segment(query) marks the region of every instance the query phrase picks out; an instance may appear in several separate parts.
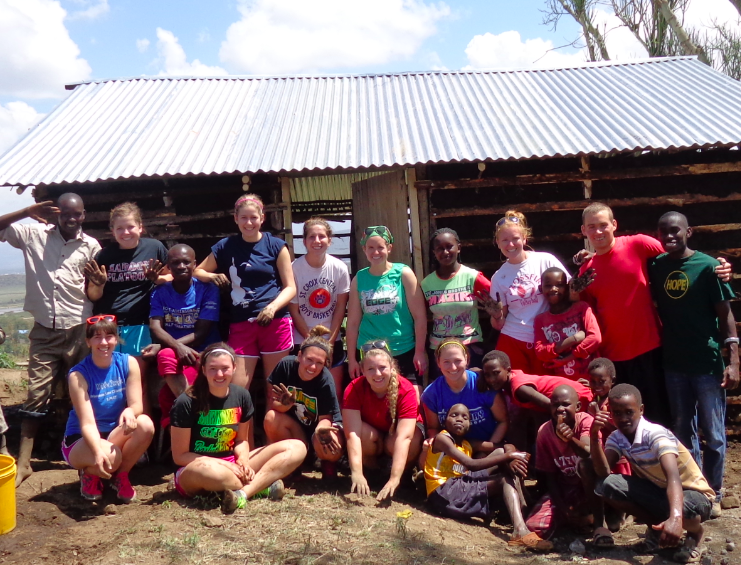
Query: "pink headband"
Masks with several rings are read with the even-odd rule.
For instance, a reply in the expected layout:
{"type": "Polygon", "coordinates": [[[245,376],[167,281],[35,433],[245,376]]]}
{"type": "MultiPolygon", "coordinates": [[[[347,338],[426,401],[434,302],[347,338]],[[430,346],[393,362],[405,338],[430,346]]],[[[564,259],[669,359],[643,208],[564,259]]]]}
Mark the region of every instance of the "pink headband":
{"type": "Polygon", "coordinates": [[[235,214],[239,209],[241,204],[245,202],[251,202],[255,204],[259,209],[262,214],[263,212],[263,204],[257,199],[253,197],[249,196],[241,196],[235,204],[235,214]]]}

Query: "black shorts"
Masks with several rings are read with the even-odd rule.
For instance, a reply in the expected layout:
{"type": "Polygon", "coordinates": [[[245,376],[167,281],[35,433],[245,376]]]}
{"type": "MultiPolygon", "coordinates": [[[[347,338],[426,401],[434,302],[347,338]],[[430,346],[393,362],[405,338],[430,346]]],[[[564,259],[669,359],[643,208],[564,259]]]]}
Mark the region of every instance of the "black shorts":
{"type": "Polygon", "coordinates": [[[428,496],[428,503],[434,511],[442,515],[453,518],[467,518],[478,517],[484,519],[489,518],[489,500],[487,484],[491,479],[490,471],[485,469],[449,479],[428,496]]]}
{"type": "Polygon", "coordinates": [[[399,374],[408,379],[413,385],[422,384],[421,377],[418,376],[417,371],[414,365],[414,349],[410,350],[410,351],[394,356],[395,361],[396,360],[399,367],[399,374]]]}

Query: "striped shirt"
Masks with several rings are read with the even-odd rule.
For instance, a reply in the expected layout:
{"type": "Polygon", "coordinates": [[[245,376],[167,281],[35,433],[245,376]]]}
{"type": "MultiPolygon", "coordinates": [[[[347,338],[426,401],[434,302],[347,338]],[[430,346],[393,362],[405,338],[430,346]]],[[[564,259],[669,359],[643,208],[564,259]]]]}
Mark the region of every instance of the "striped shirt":
{"type": "Polygon", "coordinates": [[[695,490],[705,495],[711,502],[715,500],[715,494],[707,482],[695,461],[682,443],[678,441],[671,431],[660,425],[648,421],[641,416],[632,445],[619,429],[614,431],[606,441],[605,450],[613,450],[620,456],[626,457],[635,475],[648,480],[662,488],[667,488],[668,481],[660,464],[660,458],[667,453],[677,455],[677,464],[681,482],[684,490],[695,490]]]}

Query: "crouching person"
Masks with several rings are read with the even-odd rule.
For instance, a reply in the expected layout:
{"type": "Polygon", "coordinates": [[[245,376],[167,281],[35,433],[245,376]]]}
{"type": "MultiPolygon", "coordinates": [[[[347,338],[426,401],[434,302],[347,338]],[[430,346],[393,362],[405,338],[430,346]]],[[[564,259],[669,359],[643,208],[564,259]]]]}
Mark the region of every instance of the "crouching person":
{"type": "Polygon", "coordinates": [[[513,472],[526,477],[528,453],[516,451],[512,445],[506,445],[482,459],[472,459],[473,447],[464,437],[470,426],[470,416],[468,408],[462,404],[455,404],[449,409],[444,424],[444,430],[436,435],[428,452],[424,472],[429,504],[437,513],[454,518],[479,517],[483,519],[490,519],[489,498],[501,494],[513,523],[514,531],[508,545],[524,547],[536,551],[549,551],[553,547],[550,542],[542,539],[535,533],[530,531],[524,522],[513,472]]]}
{"type": "Polygon", "coordinates": [[[283,478],[295,470],[306,456],[306,448],[303,442],[291,439],[277,442],[251,451],[247,438],[254,410],[249,391],[232,383],[236,363],[234,351],[225,343],[215,343],[203,350],[197,377],[193,383],[176,401],[171,412],[171,437],[173,461],[180,466],[174,477],[174,487],[182,496],[191,497],[204,492],[222,492],[221,512],[230,513],[245,506],[247,500],[254,497],[267,497],[279,501],[284,494],[283,478]]]}
{"type": "Polygon", "coordinates": [[[560,385],[554,389],[550,401],[550,420],[541,426],[537,436],[535,468],[546,476],[547,492],[536,504],[526,522],[528,528],[546,539],[550,539],[559,526],[566,525],[582,529],[594,524],[593,545],[600,547],[611,547],[614,543],[611,532],[605,527],[602,502],[594,493],[595,477],[590,460],[590,431],[593,420],[591,415],[582,411],[577,391],[570,385],[560,385]]]}
{"type": "Polygon", "coordinates": [[[151,443],[155,428],[150,418],[143,414],[142,387],[139,365],[133,356],[115,351],[118,341],[118,330],[115,315],[98,315],[87,319],[86,341],[91,353],[71,369],[68,379],[70,396],[73,406],[66,427],[62,450],[65,461],[80,472],[82,498],[93,501],[102,499],[103,487],[102,479],[110,479],[110,485],[116,492],[119,499],[128,504],[136,498],[136,493],[129,480],[129,472],[151,443]]]}
{"type": "Polygon", "coordinates": [[[603,497],[605,503],[647,524],[646,536],[640,551],[652,553],[659,549],[679,546],[683,531],[687,533],[684,543],[674,555],[674,560],[681,563],[699,562],[705,549],[702,545],[704,534],[703,522],[709,518],[715,495],[687,449],[663,426],[647,421],[643,416],[644,408],[639,390],[632,385],[620,384],[611,390],[608,397],[610,412],[617,429],[609,436],[603,449],[599,437],[600,432],[610,421],[610,414],[600,411],[596,414],[591,429],[591,456],[595,472],[602,480],[597,483],[596,492],[603,497]],[[621,456],[626,456],[634,475],[610,474],[610,470],[621,456]]]}

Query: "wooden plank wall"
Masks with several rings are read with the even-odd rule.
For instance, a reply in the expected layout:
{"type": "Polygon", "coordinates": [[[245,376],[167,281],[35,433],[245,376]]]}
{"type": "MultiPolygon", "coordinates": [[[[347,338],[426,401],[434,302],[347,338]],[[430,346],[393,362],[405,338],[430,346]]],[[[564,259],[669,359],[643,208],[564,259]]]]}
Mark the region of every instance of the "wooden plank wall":
{"type": "MultiPolygon", "coordinates": [[[[588,159],[558,159],[494,164],[488,162],[483,172],[475,164],[427,166],[416,184],[419,192],[422,232],[431,234],[439,227],[450,227],[457,231],[462,240],[462,262],[491,276],[502,263],[502,257],[492,241],[495,224],[508,209],[523,211],[534,233],[530,243],[534,249],[553,253],[574,270],[569,258],[585,245],[580,231],[582,209],[592,201],[601,201],[613,207],[618,226],[618,235],[643,233],[655,236],[658,219],[665,211],[676,210],[685,214],[694,228],[691,246],[714,256],[723,256],[731,262],[735,273],[731,284],[738,295],[741,291],[741,153],[737,150],[719,149],[715,150],[635,154],[588,159]]],[[[729,398],[729,433],[741,431],[741,403],[741,397],[729,398]]],[[[741,321],[741,301],[737,299],[731,304],[737,321],[741,321]]],[[[425,275],[432,268],[427,249],[425,275]]]]}

